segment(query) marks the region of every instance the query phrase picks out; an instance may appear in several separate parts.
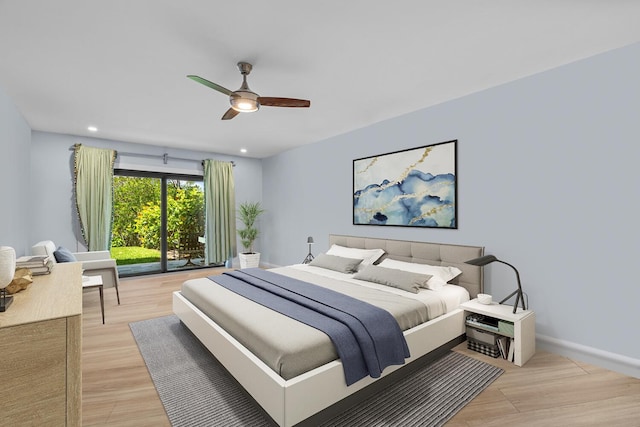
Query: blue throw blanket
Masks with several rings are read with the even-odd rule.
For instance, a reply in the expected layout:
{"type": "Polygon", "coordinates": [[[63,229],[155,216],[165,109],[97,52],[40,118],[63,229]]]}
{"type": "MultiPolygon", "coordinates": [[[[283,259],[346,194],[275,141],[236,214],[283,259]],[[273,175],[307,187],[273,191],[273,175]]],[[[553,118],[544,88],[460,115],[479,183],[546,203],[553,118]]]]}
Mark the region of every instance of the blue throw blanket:
{"type": "Polygon", "coordinates": [[[334,345],[343,365],[347,386],[352,384],[368,375],[375,378],[379,377],[386,366],[404,364],[404,359],[410,356],[405,338],[397,322],[389,312],[367,303],[340,293],[306,282],[257,268],[250,268],[230,272],[208,278],[224,287],[253,301],[324,332],[329,336],[334,345]]]}

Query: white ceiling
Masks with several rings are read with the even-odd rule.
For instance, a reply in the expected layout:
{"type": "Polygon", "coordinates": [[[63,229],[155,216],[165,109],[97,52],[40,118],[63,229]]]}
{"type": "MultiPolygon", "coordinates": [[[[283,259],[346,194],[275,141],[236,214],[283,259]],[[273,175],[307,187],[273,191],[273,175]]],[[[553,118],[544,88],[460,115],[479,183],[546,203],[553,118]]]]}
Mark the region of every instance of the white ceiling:
{"type": "Polygon", "coordinates": [[[615,48],[640,41],[640,0],[507,0],[329,1],[263,0],[228,1],[196,0],[0,0],[0,86],[12,99],[32,129],[236,155],[242,147],[248,150],[247,156],[261,158],[565,64],[615,48]],[[311,99],[310,109],[264,107],[256,113],[240,115],[226,122],[219,119],[229,107],[227,96],[185,78],[193,73],[235,91],[242,82],[236,63],[241,60],[254,64],[249,80],[251,89],[263,96],[311,99]],[[90,124],[100,128],[94,135],[86,130],[90,124]]]}

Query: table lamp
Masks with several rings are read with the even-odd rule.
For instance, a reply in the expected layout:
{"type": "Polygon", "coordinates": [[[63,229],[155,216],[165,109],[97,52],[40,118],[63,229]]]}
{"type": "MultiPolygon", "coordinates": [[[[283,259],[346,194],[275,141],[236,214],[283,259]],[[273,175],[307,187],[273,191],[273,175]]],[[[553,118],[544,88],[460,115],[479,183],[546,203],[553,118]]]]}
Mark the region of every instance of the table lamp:
{"type": "Polygon", "coordinates": [[[5,312],[13,300],[13,296],[7,295],[6,287],[12,282],[15,274],[16,260],[15,250],[11,247],[5,246],[1,246],[0,249],[0,312],[5,312]]]}
{"type": "Polygon", "coordinates": [[[500,305],[515,295],[517,295],[515,303],[513,307],[513,312],[515,315],[519,301],[523,302],[522,303],[522,309],[526,310],[525,302],[522,290],[520,278],[518,270],[512,265],[506,262],[499,260],[495,256],[491,255],[488,255],[466,261],[464,262],[468,264],[482,267],[488,264],[493,262],[497,262],[508,265],[510,267],[515,271],[517,279],[518,289],[517,289],[502,300],[500,301],[500,305]]]}
{"type": "Polygon", "coordinates": [[[311,252],[311,246],[314,242],[312,235],[307,238],[307,242],[309,246],[309,252],[305,259],[304,258],[303,264],[307,264],[311,262],[314,258],[314,257],[311,252]]]}

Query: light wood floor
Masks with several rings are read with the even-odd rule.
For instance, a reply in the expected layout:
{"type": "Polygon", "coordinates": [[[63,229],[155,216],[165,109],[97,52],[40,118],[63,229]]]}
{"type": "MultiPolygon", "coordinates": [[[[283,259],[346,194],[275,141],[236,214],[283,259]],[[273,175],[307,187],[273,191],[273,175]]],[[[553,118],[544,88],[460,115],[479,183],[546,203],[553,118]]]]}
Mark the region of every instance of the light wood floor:
{"type": "MultiPolygon", "coordinates": [[[[123,279],[120,286],[121,306],[117,305],[114,289],[105,289],[106,325],[101,324],[98,291],[86,292],[84,296],[82,372],[83,376],[83,426],[170,426],[168,420],[129,328],[130,322],[171,314],[171,293],[186,279],[217,274],[225,270],[218,268],[180,273],[150,276],[134,279],[123,279]]],[[[574,361],[546,352],[538,352],[523,368],[467,350],[462,343],[455,350],[505,369],[505,373],[463,409],[448,423],[447,427],[496,426],[562,426],[640,426],[640,380],[574,361]]]]}

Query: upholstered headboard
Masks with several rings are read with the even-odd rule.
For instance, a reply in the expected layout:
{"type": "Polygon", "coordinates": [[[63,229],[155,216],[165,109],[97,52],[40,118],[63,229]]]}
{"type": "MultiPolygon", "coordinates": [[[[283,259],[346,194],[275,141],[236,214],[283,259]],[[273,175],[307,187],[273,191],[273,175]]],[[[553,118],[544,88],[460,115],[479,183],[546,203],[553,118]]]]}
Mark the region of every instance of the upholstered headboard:
{"type": "Polygon", "coordinates": [[[475,298],[478,293],[483,293],[484,288],[483,281],[483,268],[463,263],[468,260],[483,256],[485,247],[410,241],[370,238],[339,235],[329,235],[329,245],[336,244],[341,246],[365,249],[383,249],[386,253],[385,257],[397,260],[423,264],[455,266],[460,269],[463,273],[450,282],[464,287],[469,291],[471,298],[475,298]]]}

